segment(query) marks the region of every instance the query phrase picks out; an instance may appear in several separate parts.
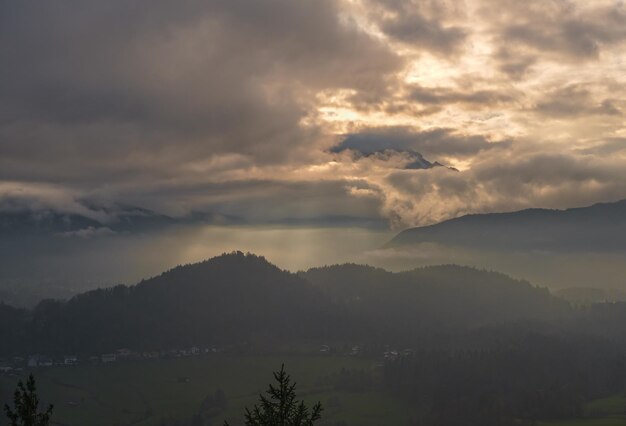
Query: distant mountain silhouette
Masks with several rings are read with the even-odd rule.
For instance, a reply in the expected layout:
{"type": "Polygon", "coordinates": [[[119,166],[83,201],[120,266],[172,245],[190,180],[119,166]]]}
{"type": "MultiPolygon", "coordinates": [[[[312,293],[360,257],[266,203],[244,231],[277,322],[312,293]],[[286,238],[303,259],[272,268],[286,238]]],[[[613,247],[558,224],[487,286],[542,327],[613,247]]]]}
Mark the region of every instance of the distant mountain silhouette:
{"type": "Polygon", "coordinates": [[[388,247],[408,246],[421,243],[433,243],[483,249],[569,251],[626,251],[626,199],[618,202],[596,204],[589,207],[562,210],[530,209],[508,213],[477,214],[463,216],[433,225],[408,229],[400,233],[388,243],[388,247]]]}
{"type": "Polygon", "coordinates": [[[0,212],[0,235],[7,236],[43,236],[54,235],[58,236],[69,235],[80,235],[79,232],[96,232],[101,229],[111,233],[133,231],[142,231],[159,228],[176,223],[176,219],[144,209],[135,207],[120,207],[114,210],[101,208],[90,210],[85,209],[84,213],[75,213],[61,212],[49,209],[37,210],[24,209],[0,212]]]}
{"type": "Polygon", "coordinates": [[[350,265],[316,268],[297,274],[281,270],[261,257],[235,252],[195,264],[180,266],[133,286],[120,286],[83,293],[65,302],[51,300],[43,301],[31,311],[19,310],[0,304],[0,318],[3,322],[0,354],[25,352],[58,353],[98,353],[125,347],[140,349],[159,349],[192,345],[227,344],[246,342],[252,345],[264,345],[297,340],[340,340],[385,343],[391,340],[412,342],[426,333],[500,324],[524,319],[535,320],[552,319],[569,312],[569,304],[550,295],[548,291],[500,274],[453,266],[431,267],[400,273],[392,273],[366,266],[350,265]]]}
{"type": "MultiPolygon", "coordinates": [[[[77,237],[86,238],[118,234],[132,234],[163,230],[176,225],[237,225],[249,223],[247,219],[233,215],[200,211],[193,211],[181,216],[170,216],[151,210],[135,206],[119,205],[104,206],[92,203],[78,204],[77,212],[71,212],[45,208],[22,207],[3,209],[0,204],[0,236],[5,240],[0,240],[0,247],[6,240],[11,239],[11,243],[34,237],[40,238],[77,237]]],[[[263,221],[263,223],[280,225],[357,226],[368,228],[387,228],[386,220],[375,216],[365,217],[346,215],[318,215],[307,217],[285,217],[263,221]]]]}

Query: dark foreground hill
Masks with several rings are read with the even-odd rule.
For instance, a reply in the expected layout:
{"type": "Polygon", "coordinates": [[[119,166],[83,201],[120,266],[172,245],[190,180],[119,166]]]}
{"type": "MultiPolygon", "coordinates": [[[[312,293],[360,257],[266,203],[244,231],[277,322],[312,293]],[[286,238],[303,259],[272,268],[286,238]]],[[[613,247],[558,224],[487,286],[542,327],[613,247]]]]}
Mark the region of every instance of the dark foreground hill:
{"type": "Polygon", "coordinates": [[[316,333],[329,305],[321,292],[296,275],[279,269],[258,256],[235,253],[192,265],[180,266],[133,286],[119,286],[82,293],[66,302],[50,300],[41,302],[32,312],[21,311],[23,320],[21,339],[16,345],[46,352],[71,351],[81,353],[87,352],[96,353],[123,347],[157,349],[204,343],[240,342],[266,335],[276,339],[292,339],[303,333],[316,333]]]}
{"type": "Polygon", "coordinates": [[[453,266],[432,267],[401,273],[393,273],[365,266],[351,265],[317,268],[297,274],[281,270],[261,257],[238,252],[220,256],[198,264],[180,266],[133,286],[121,286],[87,292],[65,302],[50,300],[42,302],[31,311],[16,309],[0,304],[1,353],[100,353],[124,347],[140,349],[161,349],[175,346],[236,343],[267,344],[298,340],[345,340],[383,343],[394,339],[408,342],[425,333],[498,324],[525,319],[534,320],[551,320],[567,314],[570,306],[545,290],[500,274],[453,266]]]}
{"type": "Polygon", "coordinates": [[[446,221],[433,225],[408,229],[400,233],[389,242],[388,246],[393,247],[406,246],[423,243],[433,243],[482,249],[505,250],[524,250],[573,251],[626,251],[626,199],[618,202],[596,204],[589,207],[562,210],[530,209],[508,213],[482,214],[468,215],[446,221]]]}

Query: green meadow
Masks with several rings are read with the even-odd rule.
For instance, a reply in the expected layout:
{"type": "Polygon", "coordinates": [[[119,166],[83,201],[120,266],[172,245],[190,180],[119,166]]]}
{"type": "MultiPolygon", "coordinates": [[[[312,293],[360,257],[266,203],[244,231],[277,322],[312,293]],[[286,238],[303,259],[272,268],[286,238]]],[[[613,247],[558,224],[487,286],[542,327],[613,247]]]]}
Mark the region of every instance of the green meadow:
{"type": "MultiPolygon", "coordinates": [[[[57,425],[78,426],[159,425],[162,419],[175,419],[188,418],[198,411],[204,398],[219,389],[225,393],[228,403],[227,408],[213,419],[216,426],[227,419],[234,425],[241,422],[245,406],[251,407],[272,380],[272,371],[278,370],[283,362],[297,385],[298,396],[310,403],[321,401],[325,407],[324,424],[331,425],[345,423],[349,426],[406,425],[410,418],[410,408],[384,394],[377,392],[344,392],[335,390],[322,380],[329,375],[345,369],[374,369],[374,363],[370,360],[344,356],[321,356],[279,355],[263,356],[211,355],[202,357],[136,362],[120,362],[104,365],[61,367],[35,370],[42,401],[55,404],[54,421],[57,425]]],[[[19,378],[10,376],[0,376],[1,397],[6,401],[19,378]]]]}
{"type": "Polygon", "coordinates": [[[541,426],[626,426],[626,395],[616,395],[611,397],[596,400],[589,403],[585,406],[585,418],[568,420],[553,422],[547,422],[541,423],[541,426]]]}
{"type": "MultiPolygon", "coordinates": [[[[233,425],[241,424],[245,407],[251,407],[272,380],[272,373],[284,363],[293,380],[297,382],[298,396],[310,403],[321,401],[325,408],[322,425],[376,426],[407,425],[412,416],[411,407],[383,393],[374,391],[360,392],[337,391],[323,379],[344,369],[376,369],[373,360],[344,356],[300,355],[237,355],[213,354],[209,356],[135,362],[128,361],[102,365],[84,365],[72,367],[55,367],[34,370],[38,383],[42,402],[55,404],[54,424],[61,426],[119,426],[124,425],[157,426],[165,419],[171,420],[188,418],[197,413],[204,398],[220,389],[227,397],[227,408],[213,418],[213,424],[221,425],[226,418],[233,425]]],[[[626,426],[626,395],[618,395],[589,403],[585,408],[586,418],[543,423],[539,426],[626,426]]],[[[19,377],[0,375],[0,394],[2,404],[8,401],[19,377]]]]}

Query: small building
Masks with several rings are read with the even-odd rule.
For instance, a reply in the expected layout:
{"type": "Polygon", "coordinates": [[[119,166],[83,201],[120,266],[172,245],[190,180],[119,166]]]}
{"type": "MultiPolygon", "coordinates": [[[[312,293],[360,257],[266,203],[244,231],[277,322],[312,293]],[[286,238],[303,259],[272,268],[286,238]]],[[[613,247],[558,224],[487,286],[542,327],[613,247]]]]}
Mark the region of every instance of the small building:
{"type": "Polygon", "coordinates": [[[46,356],[42,356],[40,357],[39,358],[37,364],[40,367],[49,367],[53,366],[53,362],[52,358],[46,356]]]}
{"type": "Polygon", "coordinates": [[[407,348],[403,350],[401,354],[404,357],[408,357],[413,356],[416,354],[416,350],[412,348],[407,348]]]}
{"type": "Polygon", "coordinates": [[[319,352],[325,354],[330,353],[331,349],[330,346],[326,345],[321,345],[319,349],[319,352]]]}
{"type": "Polygon", "coordinates": [[[14,370],[12,366],[8,361],[4,360],[0,360],[0,373],[8,373],[14,370]]]}
{"type": "Polygon", "coordinates": [[[399,353],[395,350],[392,350],[384,352],[384,359],[388,361],[393,361],[397,359],[399,355],[399,353]]]}
{"type": "Polygon", "coordinates": [[[362,349],[361,346],[357,345],[356,345],[352,347],[350,353],[351,356],[357,356],[361,354],[362,353],[362,349]]]}
{"type": "Polygon", "coordinates": [[[155,351],[145,351],[147,352],[143,352],[142,355],[143,359],[158,359],[160,356],[159,352],[155,351]]]}
{"type": "Polygon", "coordinates": [[[73,355],[65,355],[63,364],[67,366],[71,366],[76,365],[78,364],[78,360],[77,356],[73,355]]]}
{"type": "Polygon", "coordinates": [[[102,354],[101,357],[101,362],[104,363],[111,363],[116,361],[117,359],[117,358],[116,354],[112,353],[108,354],[102,354]]]}
{"type": "Polygon", "coordinates": [[[132,357],[133,353],[130,349],[124,348],[116,350],[115,354],[117,359],[127,359],[132,357]]]}
{"type": "Polygon", "coordinates": [[[30,357],[29,355],[27,366],[30,368],[34,368],[38,366],[39,355],[31,355],[30,357]]]}

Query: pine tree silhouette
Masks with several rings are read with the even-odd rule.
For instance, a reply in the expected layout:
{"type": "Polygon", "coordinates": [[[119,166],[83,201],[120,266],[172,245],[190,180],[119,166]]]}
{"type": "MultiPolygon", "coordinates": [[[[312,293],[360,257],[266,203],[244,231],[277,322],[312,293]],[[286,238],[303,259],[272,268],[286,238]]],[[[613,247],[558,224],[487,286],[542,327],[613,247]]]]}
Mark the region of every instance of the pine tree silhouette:
{"type": "MultiPolygon", "coordinates": [[[[245,426],[312,426],[315,422],[321,418],[321,413],[323,409],[320,402],[314,405],[311,411],[302,401],[296,401],[296,395],[295,391],[296,383],[291,383],[290,377],[285,371],[283,363],[280,371],[272,373],[278,385],[270,384],[266,396],[262,394],[259,397],[260,401],[260,405],[255,405],[251,411],[246,407],[245,420],[245,426]]],[[[228,422],[224,422],[224,426],[229,426],[228,422]]]]}
{"type": "Polygon", "coordinates": [[[45,412],[38,413],[39,399],[36,392],[36,385],[34,375],[30,374],[25,386],[21,379],[18,383],[17,388],[14,394],[14,410],[11,409],[8,404],[5,404],[5,412],[10,421],[9,426],[48,426],[50,423],[50,418],[53,408],[51,404],[45,412]]]}

